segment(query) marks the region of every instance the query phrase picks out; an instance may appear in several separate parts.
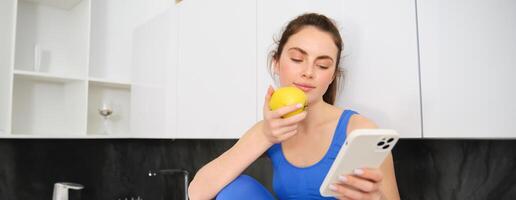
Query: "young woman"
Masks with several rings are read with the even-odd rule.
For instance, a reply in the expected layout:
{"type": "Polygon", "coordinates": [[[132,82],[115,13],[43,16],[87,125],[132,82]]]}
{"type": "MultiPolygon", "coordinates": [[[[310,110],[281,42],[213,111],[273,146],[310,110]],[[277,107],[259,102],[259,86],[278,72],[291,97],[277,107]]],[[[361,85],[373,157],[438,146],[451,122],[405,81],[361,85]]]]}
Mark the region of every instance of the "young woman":
{"type": "MultiPolygon", "coordinates": [[[[281,86],[295,86],[304,91],[308,98],[308,107],[301,113],[288,118],[280,117],[297,109],[302,105],[292,105],[271,111],[267,105],[274,90],[270,87],[265,97],[264,119],[256,124],[245,133],[233,147],[200,169],[189,186],[189,195],[192,200],[205,199],[241,199],[245,198],[260,199],[275,199],[260,183],[248,176],[240,175],[245,169],[264,153],[271,158],[274,170],[273,181],[274,191],[278,199],[327,199],[320,195],[319,188],[347,135],[356,129],[369,128],[377,128],[374,123],[353,111],[341,109],[333,105],[336,97],[337,87],[341,73],[339,69],[340,57],[343,46],[341,36],[333,21],[323,15],[311,13],[300,16],[289,22],[280,39],[276,50],[271,53],[272,57],[273,73],[279,76],[281,86]]],[[[356,169],[353,174],[342,174],[340,182],[332,184],[331,188],[339,194],[338,199],[399,199],[393,164],[392,155],[389,155],[379,169],[356,169]]]]}

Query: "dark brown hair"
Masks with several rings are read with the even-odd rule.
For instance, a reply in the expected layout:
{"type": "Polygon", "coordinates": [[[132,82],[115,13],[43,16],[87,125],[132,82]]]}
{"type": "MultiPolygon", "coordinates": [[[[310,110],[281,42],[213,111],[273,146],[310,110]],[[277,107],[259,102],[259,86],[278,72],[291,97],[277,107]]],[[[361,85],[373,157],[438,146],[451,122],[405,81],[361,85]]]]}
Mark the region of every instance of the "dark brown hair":
{"type": "Polygon", "coordinates": [[[333,105],[335,103],[335,99],[337,95],[338,87],[341,80],[339,79],[343,78],[343,72],[339,68],[339,64],[341,59],[340,55],[343,48],[343,43],[338,29],[335,24],[333,20],[323,15],[315,13],[307,13],[297,17],[288,23],[284,29],[282,34],[280,40],[274,40],[277,45],[276,49],[270,52],[269,57],[269,64],[274,60],[278,61],[282,53],[284,46],[290,37],[295,34],[299,32],[303,28],[307,26],[311,26],[315,27],[320,30],[329,33],[332,37],[334,42],[338,50],[336,57],[336,65],[333,80],[330,84],[327,90],[323,96],[323,99],[325,102],[333,105]]]}

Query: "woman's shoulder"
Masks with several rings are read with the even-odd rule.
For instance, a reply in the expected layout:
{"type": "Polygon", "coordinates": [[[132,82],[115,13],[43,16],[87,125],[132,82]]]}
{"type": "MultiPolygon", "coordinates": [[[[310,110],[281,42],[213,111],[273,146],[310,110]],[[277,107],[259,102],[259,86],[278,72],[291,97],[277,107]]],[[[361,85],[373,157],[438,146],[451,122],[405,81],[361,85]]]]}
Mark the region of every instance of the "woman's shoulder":
{"type": "MultiPolygon", "coordinates": [[[[378,128],[376,124],[370,119],[360,114],[353,114],[350,118],[348,122],[347,132],[350,133],[354,130],[357,129],[373,129],[378,128]]],[[[345,109],[332,105],[331,105],[330,109],[333,114],[333,115],[338,114],[339,116],[345,112],[347,110],[349,111],[350,109],[345,109]]],[[[353,111],[355,110],[350,110],[353,111]]]]}
{"type": "Polygon", "coordinates": [[[359,114],[354,114],[356,115],[352,115],[350,119],[350,125],[356,128],[377,128],[377,125],[370,119],[364,116],[359,114]]]}
{"type": "MultiPolygon", "coordinates": [[[[377,128],[376,124],[373,121],[366,117],[358,113],[351,116],[348,123],[351,127],[359,129],[360,128],[364,129],[367,128],[377,128]]],[[[339,115],[339,117],[342,113],[343,115],[346,110],[357,112],[355,111],[350,109],[346,109],[342,108],[332,105],[329,106],[331,107],[329,107],[332,114],[333,115],[339,115]]]]}
{"type": "Polygon", "coordinates": [[[348,123],[348,128],[347,132],[350,133],[354,130],[357,129],[375,129],[379,127],[370,119],[360,114],[354,114],[356,115],[352,115],[348,123]]]}

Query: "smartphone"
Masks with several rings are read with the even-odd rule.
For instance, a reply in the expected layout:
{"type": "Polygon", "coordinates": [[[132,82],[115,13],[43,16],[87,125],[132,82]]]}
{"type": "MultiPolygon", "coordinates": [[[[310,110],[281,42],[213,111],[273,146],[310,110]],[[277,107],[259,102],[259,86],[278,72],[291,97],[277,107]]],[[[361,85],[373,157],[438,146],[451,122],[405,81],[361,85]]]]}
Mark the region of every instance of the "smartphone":
{"type": "Polygon", "coordinates": [[[351,174],[355,168],[378,168],[383,162],[386,157],[391,151],[399,139],[399,135],[395,130],[387,129],[357,129],[350,133],[341,149],[339,150],[338,154],[320,187],[320,194],[325,197],[335,196],[338,195],[329,189],[329,185],[335,183],[339,182],[338,178],[340,175],[351,174]]]}

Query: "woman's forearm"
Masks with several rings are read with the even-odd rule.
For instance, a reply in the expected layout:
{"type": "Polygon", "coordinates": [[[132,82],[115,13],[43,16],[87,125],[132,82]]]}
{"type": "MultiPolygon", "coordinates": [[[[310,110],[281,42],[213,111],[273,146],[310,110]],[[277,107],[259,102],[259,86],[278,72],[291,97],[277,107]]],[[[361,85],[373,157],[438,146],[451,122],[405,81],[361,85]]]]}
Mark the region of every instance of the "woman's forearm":
{"type": "Polygon", "coordinates": [[[190,199],[194,200],[211,199],[217,195],[219,191],[237,177],[251,164],[267,150],[272,145],[262,133],[261,123],[258,123],[245,134],[234,146],[217,158],[202,167],[197,173],[188,188],[190,199]]]}

